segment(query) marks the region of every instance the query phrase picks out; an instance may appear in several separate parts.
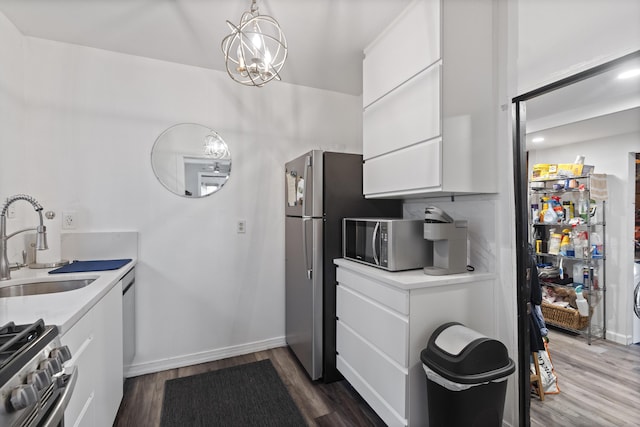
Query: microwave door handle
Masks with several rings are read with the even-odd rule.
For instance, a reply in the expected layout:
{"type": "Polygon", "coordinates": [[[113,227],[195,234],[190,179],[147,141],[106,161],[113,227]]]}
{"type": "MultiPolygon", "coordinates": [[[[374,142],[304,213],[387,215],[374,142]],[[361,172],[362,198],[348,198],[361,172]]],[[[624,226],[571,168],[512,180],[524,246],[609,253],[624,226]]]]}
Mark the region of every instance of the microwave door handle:
{"type": "Polygon", "coordinates": [[[308,195],[309,197],[308,190],[309,186],[307,181],[308,175],[308,171],[311,166],[311,157],[307,156],[305,159],[305,163],[303,175],[304,189],[302,201],[302,216],[307,216],[306,202],[308,195]]]}
{"type": "Polygon", "coordinates": [[[303,249],[304,267],[306,274],[307,279],[310,280],[312,279],[312,268],[309,268],[308,256],[307,243],[307,222],[311,220],[311,218],[302,218],[302,226],[303,230],[302,231],[303,249]]]}
{"type": "Polygon", "coordinates": [[[372,244],[373,254],[374,260],[376,265],[380,265],[376,249],[376,244],[379,239],[378,240],[378,235],[380,224],[380,222],[376,222],[373,233],[372,238],[372,244]]]}

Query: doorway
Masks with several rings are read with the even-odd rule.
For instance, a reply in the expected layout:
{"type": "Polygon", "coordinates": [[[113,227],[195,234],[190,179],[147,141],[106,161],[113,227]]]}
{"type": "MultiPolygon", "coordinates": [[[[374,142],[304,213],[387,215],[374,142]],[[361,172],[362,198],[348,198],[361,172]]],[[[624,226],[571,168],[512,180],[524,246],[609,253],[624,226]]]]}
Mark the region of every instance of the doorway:
{"type": "Polygon", "coordinates": [[[634,214],[634,276],[633,281],[634,285],[633,296],[633,309],[634,313],[633,326],[633,343],[640,345],[640,153],[635,153],[634,165],[635,179],[635,202],[633,206],[634,214]]]}
{"type": "MultiPolygon", "coordinates": [[[[554,137],[545,141],[561,145],[574,144],[579,141],[597,141],[609,138],[625,139],[617,136],[639,131],[637,125],[640,107],[638,83],[617,90],[603,81],[631,63],[640,64],[640,51],[622,57],[527,93],[513,99],[514,129],[514,157],[517,257],[518,358],[520,369],[518,373],[519,385],[519,425],[529,426],[530,401],[529,366],[530,355],[529,330],[530,290],[526,274],[534,273],[526,270],[526,262],[529,255],[528,248],[531,241],[531,204],[529,198],[530,163],[527,155],[533,146],[533,136],[536,132],[552,130],[554,137]],[[584,136],[578,137],[577,132],[584,132],[584,136]]],[[[632,266],[634,257],[620,253],[618,262],[632,266]]],[[[612,151],[606,156],[591,156],[592,164],[616,153],[612,151]]],[[[631,283],[631,277],[624,275],[620,277],[620,283],[631,283]]],[[[574,159],[568,160],[564,157],[557,163],[571,163],[574,159]]],[[[613,318],[616,327],[620,330],[619,319],[613,318]]],[[[605,323],[609,318],[605,311],[602,315],[605,323]]],[[[628,151],[619,153],[627,159],[628,151]]],[[[611,191],[618,191],[616,185],[611,191]]],[[[603,328],[603,338],[607,336],[603,328]]]]}

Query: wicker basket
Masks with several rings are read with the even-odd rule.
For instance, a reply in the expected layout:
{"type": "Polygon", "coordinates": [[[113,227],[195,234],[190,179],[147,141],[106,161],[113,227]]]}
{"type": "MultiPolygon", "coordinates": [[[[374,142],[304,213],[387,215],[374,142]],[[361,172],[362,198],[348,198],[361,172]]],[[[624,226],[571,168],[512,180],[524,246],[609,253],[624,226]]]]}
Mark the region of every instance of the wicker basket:
{"type": "Polygon", "coordinates": [[[577,310],[572,308],[565,308],[552,304],[543,301],[541,307],[545,323],[556,326],[578,330],[582,330],[588,326],[589,317],[585,316],[581,316],[577,310]]]}

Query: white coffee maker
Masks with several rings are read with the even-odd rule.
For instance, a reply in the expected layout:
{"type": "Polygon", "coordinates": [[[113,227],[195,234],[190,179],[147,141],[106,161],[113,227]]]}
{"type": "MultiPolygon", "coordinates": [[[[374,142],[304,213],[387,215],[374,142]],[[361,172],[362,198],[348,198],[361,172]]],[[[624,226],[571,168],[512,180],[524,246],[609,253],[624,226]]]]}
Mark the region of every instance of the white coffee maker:
{"type": "Polygon", "coordinates": [[[424,267],[424,273],[428,275],[445,275],[467,272],[467,246],[468,228],[466,220],[460,220],[456,221],[439,208],[431,206],[425,209],[424,239],[433,242],[432,261],[430,266],[424,267]]]}

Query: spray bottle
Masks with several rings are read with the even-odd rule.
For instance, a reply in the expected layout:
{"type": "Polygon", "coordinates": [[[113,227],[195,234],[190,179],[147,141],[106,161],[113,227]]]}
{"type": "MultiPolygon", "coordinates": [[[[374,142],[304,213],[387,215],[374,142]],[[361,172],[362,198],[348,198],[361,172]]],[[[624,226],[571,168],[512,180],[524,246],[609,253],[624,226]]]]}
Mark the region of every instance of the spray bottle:
{"type": "Polygon", "coordinates": [[[582,286],[577,286],[575,290],[576,294],[576,304],[580,315],[585,317],[589,315],[589,309],[588,302],[584,297],[582,289],[582,286]]]}

